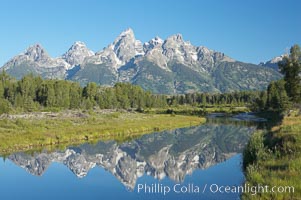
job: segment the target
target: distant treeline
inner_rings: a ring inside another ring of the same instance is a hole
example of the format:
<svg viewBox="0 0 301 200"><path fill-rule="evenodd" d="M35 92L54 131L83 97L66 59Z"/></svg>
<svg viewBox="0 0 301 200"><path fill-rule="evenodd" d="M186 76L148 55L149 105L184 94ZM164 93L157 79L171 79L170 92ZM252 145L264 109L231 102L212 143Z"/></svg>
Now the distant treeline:
<svg viewBox="0 0 301 200"><path fill-rule="evenodd" d="M162 107L166 106L166 97L162 95L155 95L144 91L138 86L125 83L118 83L113 87L103 87L99 86L95 83L90 83L85 87L81 87L78 83L62 80L44 80L39 77L35 77L32 75L28 75L17 81L9 76L4 71L0 75L0 113L6 113L11 110L32 111L48 108L53 110L68 109L90 109L94 107L98 107L101 109L109 109L120 108L125 109L132 108L143 109L141 108Z"/></svg>
<svg viewBox="0 0 301 200"><path fill-rule="evenodd" d="M0 113L6 113L12 111L25 111L29 112L42 110L81 109L90 109L96 107L102 109L134 109L141 110L148 108L164 108L169 106L186 105L205 107L208 106L224 105L239 106L250 105L260 94L260 92L236 92L224 94L196 93L181 95L165 95L153 94L149 91L145 91L139 86L128 83L118 83L111 87L100 86L95 83L89 83L86 87L81 87L78 83L64 80L44 80L40 77L36 77L32 75L25 76L20 80L16 80L8 75L3 71L0 75Z"/></svg>
<svg viewBox="0 0 301 200"><path fill-rule="evenodd" d="M177 95L171 96L167 99L168 105L188 105L205 107L216 106L245 106L250 105L259 97L260 93L259 91L236 91L238 92L226 93L191 93L183 95Z"/></svg>

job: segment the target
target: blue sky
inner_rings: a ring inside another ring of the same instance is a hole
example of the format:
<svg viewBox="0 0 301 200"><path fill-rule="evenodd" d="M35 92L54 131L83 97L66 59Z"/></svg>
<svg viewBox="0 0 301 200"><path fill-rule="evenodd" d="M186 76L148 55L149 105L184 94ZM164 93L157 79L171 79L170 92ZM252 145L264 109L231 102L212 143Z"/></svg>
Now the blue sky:
<svg viewBox="0 0 301 200"><path fill-rule="evenodd" d="M2 0L0 10L0 67L12 57L22 52L30 45L40 43L51 56L55 57L64 53L76 41L84 41L92 51L99 51L110 43L124 30L130 26L134 31L136 38L145 42L158 35L164 39L173 34L181 33L185 40L189 40L193 44L199 46L201 45L224 53L235 59L246 62L258 63L283 53L294 44L301 44L301 0L295 0L106 0L50 0L46 1L36 0Z"/></svg>

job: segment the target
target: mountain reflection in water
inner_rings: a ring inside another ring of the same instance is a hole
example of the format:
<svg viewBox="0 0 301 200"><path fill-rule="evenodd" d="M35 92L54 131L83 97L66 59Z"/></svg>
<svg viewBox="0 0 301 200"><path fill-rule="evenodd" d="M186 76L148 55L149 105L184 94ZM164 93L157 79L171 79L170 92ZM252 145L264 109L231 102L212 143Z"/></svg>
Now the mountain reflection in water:
<svg viewBox="0 0 301 200"><path fill-rule="evenodd" d="M17 165L25 169L32 175L42 176L52 162L62 163L67 167L79 178L85 177L90 170L95 167L101 167L113 174L118 180L130 190L134 190L137 179L145 174L161 179L165 177L177 182L182 182L186 175L190 174L197 169L205 169L216 164L224 161L234 155L241 152L256 128L255 126L250 126L227 123L222 125L211 120L204 125L195 127L185 128L144 135L138 139L122 143L121 144L114 141L100 142L96 144L85 144L75 147L70 147L64 150L59 150L54 152L50 152L35 153L31 155L24 153L14 153L7 158Z"/></svg>

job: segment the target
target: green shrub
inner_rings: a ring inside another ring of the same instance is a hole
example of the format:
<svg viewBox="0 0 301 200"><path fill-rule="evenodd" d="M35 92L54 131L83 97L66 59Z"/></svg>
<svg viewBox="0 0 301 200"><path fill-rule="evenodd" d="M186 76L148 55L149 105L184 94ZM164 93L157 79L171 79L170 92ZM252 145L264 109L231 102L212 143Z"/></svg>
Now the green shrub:
<svg viewBox="0 0 301 200"><path fill-rule="evenodd" d="M5 99L0 99L0 114L7 113L10 111L10 105L9 101L8 101Z"/></svg>
<svg viewBox="0 0 301 200"><path fill-rule="evenodd" d="M261 158L261 159L267 156L267 151L264 146L264 142L263 133L261 132L256 132L251 138L246 147L243 153L243 166L245 169L248 165L253 164L259 159L257 158Z"/></svg>

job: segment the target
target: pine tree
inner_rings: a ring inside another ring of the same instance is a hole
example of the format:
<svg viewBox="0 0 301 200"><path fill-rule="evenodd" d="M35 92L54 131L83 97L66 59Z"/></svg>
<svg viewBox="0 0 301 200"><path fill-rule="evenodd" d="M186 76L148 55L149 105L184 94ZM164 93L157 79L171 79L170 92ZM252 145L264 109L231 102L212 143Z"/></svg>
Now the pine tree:
<svg viewBox="0 0 301 200"><path fill-rule="evenodd" d="M74 109L79 108L81 100L81 89L79 84L77 83L71 83L70 88L69 94L70 102L70 109Z"/></svg>
<svg viewBox="0 0 301 200"><path fill-rule="evenodd" d="M259 99L260 99L259 104L259 108L264 109L266 108L267 100L268 96L267 98L267 92L266 91L262 91L260 94Z"/></svg>
<svg viewBox="0 0 301 200"><path fill-rule="evenodd" d="M49 107L55 107L56 98L55 94L54 85L50 80L47 85L47 92L46 97L47 95L46 106Z"/></svg>
<svg viewBox="0 0 301 200"><path fill-rule="evenodd" d="M271 82L268 87L267 91L268 95L266 96L268 96L267 101L267 105L269 109L274 110L278 108L278 104L279 98L278 96L276 87L275 82Z"/></svg>
<svg viewBox="0 0 301 200"><path fill-rule="evenodd" d="M98 89L97 84L93 82L89 83L88 83L86 87L84 87L83 92L83 97L90 100L89 104L90 102L94 107L96 104L96 97Z"/></svg>
<svg viewBox="0 0 301 200"><path fill-rule="evenodd" d="M201 96L201 103L203 107L206 107L207 101L206 96L207 95L203 93Z"/></svg>
<svg viewBox="0 0 301 200"><path fill-rule="evenodd" d="M286 91L285 86L285 82L284 80L280 80L276 82L276 87L278 92L279 100L279 108L282 112L282 110L286 110L288 109L290 105L289 98Z"/></svg>
<svg viewBox="0 0 301 200"><path fill-rule="evenodd" d="M287 94L294 103L300 103L301 101L301 79L300 75L301 71L301 51L299 46L298 45L294 45L290 50L290 54L291 55L284 57L283 61L279 63L279 66L281 71L284 75L285 85L285 87Z"/></svg>
<svg viewBox="0 0 301 200"><path fill-rule="evenodd" d="M282 111L288 109L290 104L288 96L285 89L285 81L283 80L278 80L280 81L271 82L269 86L268 85L267 96L267 108L272 110L275 111Z"/></svg>

